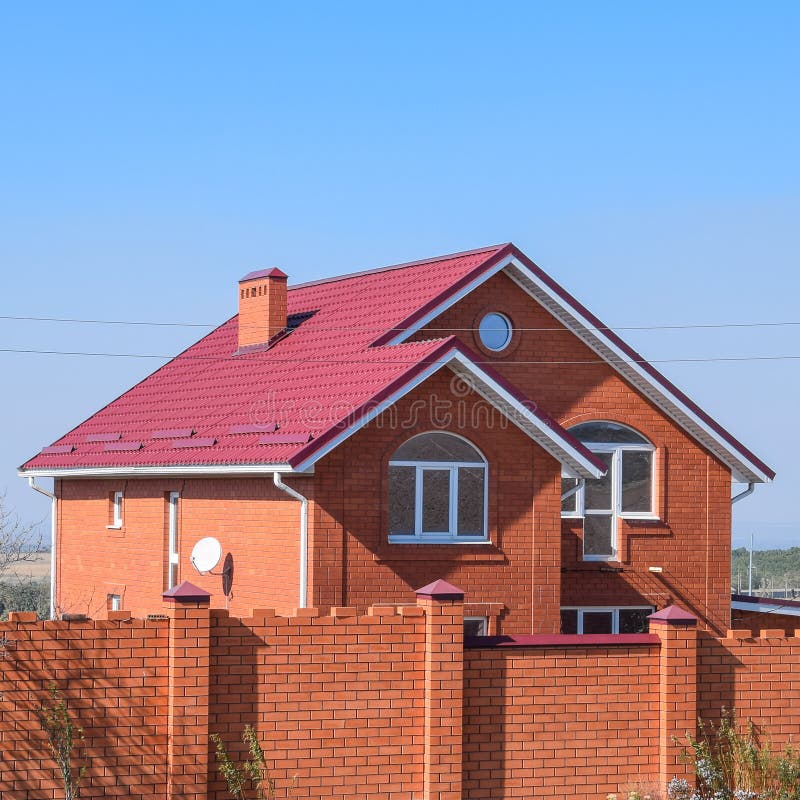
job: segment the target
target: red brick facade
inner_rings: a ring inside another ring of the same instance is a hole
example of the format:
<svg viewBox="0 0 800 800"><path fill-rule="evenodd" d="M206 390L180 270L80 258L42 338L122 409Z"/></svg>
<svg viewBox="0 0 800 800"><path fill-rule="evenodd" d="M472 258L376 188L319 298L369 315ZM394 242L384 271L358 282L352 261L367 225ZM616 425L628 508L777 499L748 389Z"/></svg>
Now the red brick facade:
<svg viewBox="0 0 800 800"><path fill-rule="evenodd" d="M560 464L445 368L432 376L318 462L311 476L286 476L286 482L310 499L308 602L319 607L411 601L413 588L443 576L466 590L473 614L490 617L492 628L505 633L558 633L561 606L685 606L700 618L700 624L720 634L730 625L730 472L501 272L488 280L415 335L417 339L455 335L565 427L589 420L611 420L633 427L655 445L655 504L658 520L620 520L617 563L582 561L582 523L560 518ZM235 561L230 611L240 615L266 603L286 612L299 605L299 503L276 489L268 475L257 478L216 478L59 481L58 609L101 614L109 595L120 595L125 607L140 615L154 610L151 600L166 588L167 500L169 492L179 492L179 575L213 592L212 606L224 606L219 576L198 576L188 561L192 544L203 536L216 536ZM394 450L410 436L433 428L463 433L486 457L488 464L488 526L490 543L477 545L393 544L388 543L387 464ZM510 348L499 356L484 348L472 330L487 309L503 311L516 329ZM108 528L111 493L124 491L124 526L119 530Z"/></svg>
<svg viewBox="0 0 800 800"><path fill-rule="evenodd" d="M462 599L434 594L405 607L376 606L360 617L354 608L334 608L327 617L314 608L288 618L264 609L242 619L198 600L177 600L160 607L166 619L140 621L115 611L110 621L40 622L23 613L0 625L0 796L50 800L59 796L54 768L33 714L53 682L63 694L75 720L85 728L88 771L81 796L218 800L228 796L208 737L219 732L232 754L243 753L241 734L246 724L255 726L280 797L351 798L458 800L523 797L596 797L635 788L657 787L688 769L678 758L687 731L693 732L697 715L714 721L726 707L761 726L761 733L779 747L796 734L800 713L791 700L800 690L800 640L772 630L755 639L746 631L731 631L721 640L672 611L653 621L651 635L518 637L515 641L474 640L461 644Z"/></svg>

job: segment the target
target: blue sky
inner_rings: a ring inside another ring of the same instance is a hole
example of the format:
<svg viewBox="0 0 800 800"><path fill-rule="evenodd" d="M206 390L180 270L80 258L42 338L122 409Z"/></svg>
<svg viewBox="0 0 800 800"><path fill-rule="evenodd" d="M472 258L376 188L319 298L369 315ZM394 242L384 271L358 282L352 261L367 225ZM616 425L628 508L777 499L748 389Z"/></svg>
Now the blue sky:
<svg viewBox="0 0 800 800"><path fill-rule="evenodd" d="M794 3L335 3L76 3L5 4L0 11L0 314L216 323L235 313L235 280L252 269L278 265L295 281L513 240L611 326L798 321L799 270L800 6ZM760 547L800 545L798 434L799 360L662 364L661 369L777 470L779 478L736 507L734 542L740 545L754 531ZM159 360L0 353L0 485L25 519L46 517L47 505L15 476L17 465L156 367ZM0 321L0 348L174 354L202 330ZM651 359L800 355L800 326L627 332L625 337Z"/></svg>

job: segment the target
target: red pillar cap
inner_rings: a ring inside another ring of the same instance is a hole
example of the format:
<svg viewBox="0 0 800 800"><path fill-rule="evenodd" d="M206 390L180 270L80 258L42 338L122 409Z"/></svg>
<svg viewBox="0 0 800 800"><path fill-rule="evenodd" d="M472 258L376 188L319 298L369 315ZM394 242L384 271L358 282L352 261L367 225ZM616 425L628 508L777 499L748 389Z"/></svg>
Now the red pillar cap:
<svg viewBox="0 0 800 800"><path fill-rule="evenodd" d="M163 593L162 597L165 601L185 603L206 603L210 602L211 594L205 590L192 584L185 580L184 582Z"/></svg>
<svg viewBox="0 0 800 800"><path fill-rule="evenodd" d="M439 600L463 600L464 596L464 592L457 587L441 579L439 579L417 590L415 594L419 597L428 597Z"/></svg>
<svg viewBox="0 0 800 800"><path fill-rule="evenodd" d="M670 605L664 609L648 616L648 620L676 625L695 625L697 622L697 617L675 605Z"/></svg>

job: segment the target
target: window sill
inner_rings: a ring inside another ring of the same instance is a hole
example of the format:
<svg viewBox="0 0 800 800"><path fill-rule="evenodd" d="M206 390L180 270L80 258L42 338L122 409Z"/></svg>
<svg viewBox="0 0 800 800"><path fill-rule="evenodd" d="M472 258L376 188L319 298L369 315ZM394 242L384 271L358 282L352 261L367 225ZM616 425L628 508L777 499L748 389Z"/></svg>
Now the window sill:
<svg viewBox="0 0 800 800"><path fill-rule="evenodd" d="M444 541L404 541L390 540L373 553L373 560L378 563L385 563L403 561L414 561L437 560L456 562L502 563L507 561L505 554L489 540L466 542L448 540Z"/></svg>
<svg viewBox="0 0 800 800"><path fill-rule="evenodd" d="M110 530L121 531L123 527L122 523L118 525L107 525L105 529Z"/></svg>

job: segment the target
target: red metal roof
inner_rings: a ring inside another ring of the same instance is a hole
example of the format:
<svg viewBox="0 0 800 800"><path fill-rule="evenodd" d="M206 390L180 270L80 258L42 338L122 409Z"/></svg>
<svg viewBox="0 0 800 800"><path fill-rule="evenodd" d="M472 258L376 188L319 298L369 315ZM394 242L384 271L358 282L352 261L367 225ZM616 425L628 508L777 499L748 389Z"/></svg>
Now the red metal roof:
<svg viewBox="0 0 800 800"><path fill-rule="evenodd" d="M22 470L51 470L114 467L299 464L343 429L343 421L353 419L446 351L467 351L455 338L386 345L387 341L511 254L549 282L571 304L584 309L512 244L506 244L288 287L288 303L291 332L268 348L258 347L237 354L237 317L229 320L23 465ZM735 449L772 472L699 408L692 406ZM538 410L535 414L572 447L585 450L554 421ZM691 403L651 366L646 365L655 382ZM481 368L499 382L503 380L484 364ZM174 430L181 444L162 434ZM608 332L629 353L636 355L612 333ZM110 432L120 437L109 447Z"/></svg>
<svg viewBox="0 0 800 800"><path fill-rule="evenodd" d="M500 246L292 287L288 291L289 316L313 312L293 332L269 348L237 355L237 317L232 318L57 441L58 450L46 449L24 464L22 470L189 465L286 464L299 453L353 412L367 405L379 393L451 341L442 339L387 347L370 347L376 336L408 317L413 311L491 258ZM102 441L91 441L111 431L123 433L119 443L142 443L142 449L109 451ZM199 446L193 449L186 438L175 449L172 439L152 436L170 429L193 429ZM268 438L277 423L280 435Z"/></svg>

